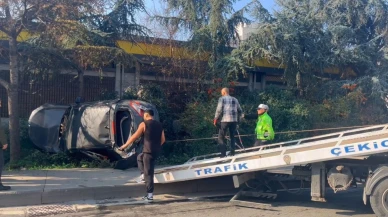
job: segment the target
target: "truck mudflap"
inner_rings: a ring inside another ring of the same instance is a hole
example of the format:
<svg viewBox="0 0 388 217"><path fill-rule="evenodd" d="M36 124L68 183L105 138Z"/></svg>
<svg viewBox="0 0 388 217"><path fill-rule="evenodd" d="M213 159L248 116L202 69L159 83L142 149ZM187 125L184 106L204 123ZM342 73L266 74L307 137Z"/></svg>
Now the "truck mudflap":
<svg viewBox="0 0 388 217"><path fill-rule="evenodd" d="M366 187L364 187L363 192L363 199L364 205L367 205L368 201L366 194Z"/></svg>
<svg viewBox="0 0 388 217"><path fill-rule="evenodd" d="M381 181L387 178L388 178L388 166L381 166L371 173L365 185L363 195L363 199L365 206L368 202L368 195L369 197L372 193L376 185Z"/></svg>

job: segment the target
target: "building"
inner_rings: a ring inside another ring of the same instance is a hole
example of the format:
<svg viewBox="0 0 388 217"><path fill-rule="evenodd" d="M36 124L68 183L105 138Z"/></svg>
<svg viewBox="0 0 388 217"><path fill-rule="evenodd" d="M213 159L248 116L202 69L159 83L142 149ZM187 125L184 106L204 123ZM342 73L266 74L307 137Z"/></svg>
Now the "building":
<svg viewBox="0 0 388 217"><path fill-rule="evenodd" d="M130 68L126 68L118 64L113 64L104 68L100 71L86 70L84 73L84 97L86 101L90 101L100 99L102 95L115 92L120 96L129 88L136 88L143 84L151 82L154 83L167 82L179 86L196 84L198 81L195 76L190 72L195 67L197 71L206 71L208 56L205 54L198 58L193 58L194 55L183 46L185 42L146 37L139 37L135 43L123 40L117 41L117 45L126 52L133 55L139 59L135 66ZM42 79L36 80L21 76L20 95L20 111L21 117L28 117L31 111L37 107L45 103L55 103L68 104L73 103L78 95L78 83L77 72L73 71L64 71L57 75L49 75ZM278 64L262 59L255 61L255 70L250 71L246 77L240 76L236 85L242 88L248 88L249 90L264 89L268 84L277 85L285 85L282 79L283 69L278 67ZM3 107L0 111L0 115L3 117L8 117L7 104L7 97L6 90L0 86L0 97ZM9 80L9 64L5 59L0 57L0 78ZM246 39L254 29L254 26L240 25L239 29L242 39ZM22 32L17 40L23 41L30 37L27 32ZM0 45L7 46L6 37L0 33ZM213 81L207 80L200 82L207 84L213 83Z"/></svg>

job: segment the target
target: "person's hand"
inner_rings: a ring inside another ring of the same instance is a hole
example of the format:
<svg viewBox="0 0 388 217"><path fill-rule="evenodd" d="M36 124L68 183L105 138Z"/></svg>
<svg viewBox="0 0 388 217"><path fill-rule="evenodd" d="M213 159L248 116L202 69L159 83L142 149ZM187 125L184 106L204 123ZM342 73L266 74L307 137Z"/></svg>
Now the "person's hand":
<svg viewBox="0 0 388 217"><path fill-rule="evenodd" d="M217 119L214 119L213 121L213 125L216 126L217 124Z"/></svg>
<svg viewBox="0 0 388 217"><path fill-rule="evenodd" d="M243 113L241 116L242 120L243 119L245 118L245 114Z"/></svg>
<svg viewBox="0 0 388 217"><path fill-rule="evenodd" d="M122 151L128 146L124 145L120 147L119 146L118 150Z"/></svg>
<svg viewBox="0 0 388 217"><path fill-rule="evenodd" d="M4 144L2 147L3 150L6 150L8 148L8 144Z"/></svg>

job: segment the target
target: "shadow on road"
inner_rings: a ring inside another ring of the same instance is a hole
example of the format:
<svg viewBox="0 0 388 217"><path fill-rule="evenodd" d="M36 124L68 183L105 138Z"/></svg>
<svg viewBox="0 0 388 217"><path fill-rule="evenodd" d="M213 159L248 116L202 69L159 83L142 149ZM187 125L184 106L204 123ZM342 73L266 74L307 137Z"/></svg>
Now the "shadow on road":
<svg viewBox="0 0 388 217"><path fill-rule="evenodd" d="M257 204L251 203L247 203L245 206L244 203L239 203L238 207L241 206L247 208L257 209L264 210L269 210L273 209L277 207L301 207L312 208L325 209L344 210L335 213L339 215L350 216L360 215L361 216L370 214L374 214L369 204L365 206L362 199L362 189L353 189L343 192L338 192L335 194L329 190L326 191L326 198L327 202L315 202L311 201L310 190L303 191L299 194L296 195L285 192L280 192L276 200L255 200L244 198L251 202L257 202Z"/></svg>

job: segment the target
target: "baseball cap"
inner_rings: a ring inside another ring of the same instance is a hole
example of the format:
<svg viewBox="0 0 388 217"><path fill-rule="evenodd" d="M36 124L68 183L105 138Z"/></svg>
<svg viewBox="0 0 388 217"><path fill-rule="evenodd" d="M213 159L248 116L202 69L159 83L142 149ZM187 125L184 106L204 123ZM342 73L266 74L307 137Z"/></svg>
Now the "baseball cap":
<svg viewBox="0 0 388 217"><path fill-rule="evenodd" d="M262 104L260 104L257 109L262 109L269 110L269 109L268 105Z"/></svg>

